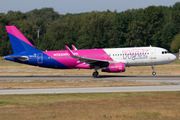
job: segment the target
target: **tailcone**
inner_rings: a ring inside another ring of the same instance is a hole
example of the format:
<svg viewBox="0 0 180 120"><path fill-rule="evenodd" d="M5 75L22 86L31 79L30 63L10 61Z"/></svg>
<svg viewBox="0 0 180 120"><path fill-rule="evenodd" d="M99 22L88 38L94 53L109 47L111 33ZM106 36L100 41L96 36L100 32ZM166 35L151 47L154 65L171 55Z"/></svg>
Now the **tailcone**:
<svg viewBox="0 0 180 120"><path fill-rule="evenodd" d="M14 58L10 57L10 55L8 55L3 57L5 58L3 59L11 61L15 61Z"/></svg>

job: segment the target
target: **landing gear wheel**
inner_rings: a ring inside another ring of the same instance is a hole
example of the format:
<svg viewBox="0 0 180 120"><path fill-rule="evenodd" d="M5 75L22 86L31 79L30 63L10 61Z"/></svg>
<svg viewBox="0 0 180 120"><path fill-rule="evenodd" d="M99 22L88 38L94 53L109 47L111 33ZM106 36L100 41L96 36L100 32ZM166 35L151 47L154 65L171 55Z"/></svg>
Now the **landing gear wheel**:
<svg viewBox="0 0 180 120"><path fill-rule="evenodd" d="M94 78L98 77L99 73L97 72L93 72L92 76L93 74L93 77L96 77Z"/></svg>
<svg viewBox="0 0 180 120"><path fill-rule="evenodd" d="M155 70L154 72L153 70L152 75L155 76L156 74Z"/></svg>
<svg viewBox="0 0 180 120"><path fill-rule="evenodd" d="M152 72L153 70L152 75L155 76L156 74L156 72L154 70L154 65L150 66L152 67Z"/></svg>

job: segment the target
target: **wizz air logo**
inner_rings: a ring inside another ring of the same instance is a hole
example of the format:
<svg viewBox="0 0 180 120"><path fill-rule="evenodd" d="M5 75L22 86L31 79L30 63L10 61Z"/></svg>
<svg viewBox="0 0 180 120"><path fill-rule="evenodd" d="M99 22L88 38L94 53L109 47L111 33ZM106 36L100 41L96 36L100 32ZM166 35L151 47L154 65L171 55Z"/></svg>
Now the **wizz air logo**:
<svg viewBox="0 0 180 120"><path fill-rule="evenodd" d="M147 49L134 49L132 50L124 50L122 51L123 57L123 59L133 59L131 60L140 59L145 59L149 56L147 55L149 54Z"/></svg>

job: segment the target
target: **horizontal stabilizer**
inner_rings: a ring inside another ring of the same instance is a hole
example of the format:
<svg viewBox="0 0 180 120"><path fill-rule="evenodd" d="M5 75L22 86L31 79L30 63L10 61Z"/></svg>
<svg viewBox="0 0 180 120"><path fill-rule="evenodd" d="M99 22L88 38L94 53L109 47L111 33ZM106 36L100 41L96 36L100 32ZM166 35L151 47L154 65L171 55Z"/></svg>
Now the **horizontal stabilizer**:
<svg viewBox="0 0 180 120"><path fill-rule="evenodd" d="M26 56L7 56L10 58L19 59L17 60L24 61L28 61L28 57Z"/></svg>

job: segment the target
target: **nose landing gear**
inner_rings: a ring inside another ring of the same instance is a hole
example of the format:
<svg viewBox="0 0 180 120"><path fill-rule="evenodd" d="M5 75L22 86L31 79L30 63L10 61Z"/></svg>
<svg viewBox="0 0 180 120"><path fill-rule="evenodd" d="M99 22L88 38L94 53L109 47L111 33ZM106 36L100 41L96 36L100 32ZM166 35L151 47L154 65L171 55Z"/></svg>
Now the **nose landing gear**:
<svg viewBox="0 0 180 120"><path fill-rule="evenodd" d="M153 70L152 75L155 76L156 74L155 70L154 72Z"/></svg>
<svg viewBox="0 0 180 120"><path fill-rule="evenodd" d="M152 67L152 72L153 70L152 75L155 76L156 74L156 72L154 70L154 65L150 66Z"/></svg>

